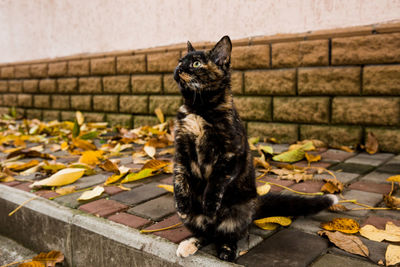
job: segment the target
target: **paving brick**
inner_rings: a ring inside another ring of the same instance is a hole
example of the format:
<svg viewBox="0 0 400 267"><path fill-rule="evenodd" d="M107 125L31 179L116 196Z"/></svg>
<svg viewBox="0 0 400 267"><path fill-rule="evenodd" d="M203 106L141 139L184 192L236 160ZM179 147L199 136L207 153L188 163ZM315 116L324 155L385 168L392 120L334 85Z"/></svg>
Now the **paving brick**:
<svg viewBox="0 0 400 267"><path fill-rule="evenodd" d="M249 122L247 125L247 131L249 136L264 138L276 138L279 142L290 143L294 142L298 140L298 126L294 124L273 123L253 122Z"/></svg>
<svg viewBox="0 0 400 267"><path fill-rule="evenodd" d="M180 96L150 96L149 99L149 113L153 115L156 108L160 108L165 115L175 115L179 107L181 106L182 102L182 97Z"/></svg>
<svg viewBox="0 0 400 267"><path fill-rule="evenodd" d="M110 186L104 186L105 192L107 194L111 196L112 195L119 194L117 193L124 192L124 190L117 186L112 186L112 185Z"/></svg>
<svg viewBox="0 0 400 267"><path fill-rule="evenodd" d="M77 78L61 78L57 80L58 90L58 92L63 93L73 93L78 92L78 82Z"/></svg>
<svg viewBox="0 0 400 267"><path fill-rule="evenodd" d="M23 91L25 92L32 93L36 93L38 91L39 81L37 80L24 80L23 83Z"/></svg>
<svg viewBox="0 0 400 267"><path fill-rule="evenodd" d="M17 65L19 66L15 66L15 78L30 78L30 69L29 65Z"/></svg>
<svg viewBox="0 0 400 267"><path fill-rule="evenodd" d="M41 64L36 64L30 65L30 73L32 77L39 78L43 78L47 76L47 64L45 63L39 63Z"/></svg>
<svg viewBox="0 0 400 267"><path fill-rule="evenodd" d="M42 115L43 113L43 120L47 121L58 120L59 120L59 118L60 112L56 110L43 110Z"/></svg>
<svg viewBox="0 0 400 267"><path fill-rule="evenodd" d="M26 183L22 183L18 185L14 186L14 188L28 192L31 192L32 190L32 188L28 187L33 183L29 182L24 182Z"/></svg>
<svg viewBox="0 0 400 267"><path fill-rule="evenodd" d="M174 200L172 196L170 195L165 195L160 197L159 197L129 209L127 212L133 214L140 215L138 216L149 218L153 220L157 221L166 216L175 212Z"/></svg>
<svg viewBox="0 0 400 267"><path fill-rule="evenodd" d="M384 165L378 168L377 171L380 172L395 174L399 174L400 172L400 161L396 160L396 158L391 160Z"/></svg>
<svg viewBox="0 0 400 267"><path fill-rule="evenodd" d="M111 126L122 126L130 128L132 127L132 116L128 114L107 114L106 117L107 118L106 120L109 124Z"/></svg>
<svg viewBox="0 0 400 267"><path fill-rule="evenodd" d="M148 220L134 215L123 212L115 214L107 218L109 220L137 229L141 228L145 225L150 223L151 221Z"/></svg>
<svg viewBox="0 0 400 267"><path fill-rule="evenodd" d="M48 75L51 77L59 77L66 76L67 74L67 62L58 62L56 63L50 63L48 66Z"/></svg>
<svg viewBox="0 0 400 267"><path fill-rule="evenodd" d="M34 107L39 108L50 108L51 104L50 103L50 95L34 95Z"/></svg>
<svg viewBox="0 0 400 267"><path fill-rule="evenodd" d="M372 206L373 207L377 206L382 200L382 194L373 193L371 192L367 192L356 190L350 190L344 193L343 192L343 197L346 199L350 200L355 199L360 203ZM366 215L371 211L367 210L351 210L353 211L339 212L342 213L346 213L352 216L364 216ZM360 208L360 206L348 203L341 203L345 206L350 209L353 208Z"/></svg>
<svg viewBox="0 0 400 267"><path fill-rule="evenodd" d="M318 168L322 168L326 169L330 167L332 164L328 162L313 162L309 164L306 160L301 160L303 161L299 161L293 164L294 166L303 167L309 167L307 166ZM311 169L306 171L309 173L316 173L319 171L315 169ZM306 152L313 155L317 155L319 153Z"/></svg>
<svg viewBox="0 0 400 267"><path fill-rule="evenodd" d="M180 93L179 87L174 79L172 74L164 74L163 77L163 85L164 93L176 94Z"/></svg>
<svg viewBox="0 0 400 267"><path fill-rule="evenodd" d="M247 71L244 73L245 85L245 90L244 90L246 94L269 95L296 95L295 82L296 73L294 69L285 69L283 70L277 70L255 71Z"/></svg>
<svg viewBox="0 0 400 267"><path fill-rule="evenodd" d="M243 72L237 71L235 71L231 73L231 88L233 95L239 95L243 94Z"/></svg>
<svg viewBox="0 0 400 267"><path fill-rule="evenodd" d="M89 60L73 60L68 62L68 75L73 76L84 76L89 75Z"/></svg>
<svg viewBox="0 0 400 267"><path fill-rule="evenodd" d="M237 263L247 266L265 266L265 262L267 259L269 263L273 263L273 266L307 266L327 249L328 245L327 241L321 238L297 230L285 229L273 235L262 242L262 243L251 250L246 254L238 259Z"/></svg>
<svg viewBox="0 0 400 267"><path fill-rule="evenodd" d="M347 159L354 156L356 154L354 153L348 152L336 149L328 149L327 151L322 153L321 156L323 161L332 162L342 162Z"/></svg>
<svg viewBox="0 0 400 267"><path fill-rule="evenodd" d="M246 120L260 120L267 121L271 120L271 97L256 97L243 96L239 97L235 97L234 102L240 117Z"/></svg>
<svg viewBox="0 0 400 267"><path fill-rule="evenodd" d="M83 111L87 110L91 110L92 95L71 95L70 97L71 105L71 109L76 110Z"/></svg>
<svg viewBox="0 0 400 267"><path fill-rule="evenodd" d="M148 112L148 96L127 95L121 95L120 98L120 103L119 107L121 112L133 113L138 114L147 114Z"/></svg>
<svg viewBox="0 0 400 267"><path fill-rule="evenodd" d="M365 66L363 70L363 94L368 95L400 95L400 65L385 65L383 66Z"/></svg>
<svg viewBox="0 0 400 267"><path fill-rule="evenodd" d="M309 234L316 235L317 235L318 231L322 230L320 226L321 222L311 218L307 217L301 217L295 219L290 226L290 228L296 229Z"/></svg>
<svg viewBox="0 0 400 267"><path fill-rule="evenodd" d="M131 80L132 90L133 93L161 93L161 80L162 76L160 75L133 75Z"/></svg>
<svg viewBox="0 0 400 267"><path fill-rule="evenodd" d="M347 184L361 175L354 173L340 172L342 171L338 172L333 171L333 172L338 180L345 184ZM330 179L335 178L331 175L327 173L322 173L324 174L316 174L314 175L314 179L321 179L319 180L326 179Z"/></svg>
<svg viewBox="0 0 400 267"><path fill-rule="evenodd" d="M249 69L266 68L270 68L270 49L269 45L255 45L253 46L242 46L232 48L231 65L233 69Z"/></svg>
<svg viewBox="0 0 400 267"><path fill-rule="evenodd" d="M90 59L90 66L91 74L98 75L104 75L115 74L115 58L113 57L109 57L107 58L102 58L94 59Z"/></svg>
<svg viewBox="0 0 400 267"><path fill-rule="evenodd" d="M389 184L379 184L371 182L359 181L352 184L348 187L349 189L363 191L367 192L371 192L381 194L386 194L390 193L391 189L391 185Z"/></svg>
<svg viewBox="0 0 400 267"><path fill-rule="evenodd" d="M272 44L272 66L275 68L305 66L329 65L329 40L314 40L312 41L289 42Z"/></svg>
<svg viewBox="0 0 400 267"><path fill-rule="evenodd" d="M394 63L400 61L400 48L398 44L400 41L400 33L395 33L391 34L384 34L355 37L335 38L332 39L332 65L353 64L371 64Z"/></svg>
<svg viewBox="0 0 400 267"><path fill-rule="evenodd" d="M54 191L50 190L41 190L36 192L35 193L35 194L40 196L44 198L50 199L50 198L58 196L59 194Z"/></svg>
<svg viewBox="0 0 400 267"><path fill-rule="evenodd" d="M290 187L291 189L302 192L311 193L321 192L321 188L325 183L322 181L306 181L304 182L298 183L291 186Z"/></svg>
<svg viewBox="0 0 400 267"><path fill-rule="evenodd" d="M365 260L361 260L348 257L344 256L340 256L333 254L325 254L310 266L315 267L335 267L339 266L344 267L362 267L377 266Z"/></svg>
<svg viewBox="0 0 400 267"><path fill-rule="evenodd" d="M329 120L329 104L330 100L326 97L274 97L273 102L273 116L274 120L279 121L297 122L316 123L327 123Z"/></svg>
<svg viewBox="0 0 400 267"><path fill-rule="evenodd" d="M39 91L42 92L48 93L55 92L57 87L56 84L56 80L54 79L43 79L39 81Z"/></svg>
<svg viewBox="0 0 400 267"><path fill-rule="evenodd" d="M376 136L379 146L379 150L388 152L392 152L396 153L400 151L400 142L396 141L400 139L400 129L382 128L372 127L370 128L366 128L365 131L368 132L372 132Z"/></svg>
<svg viewBox="0 0 400 267"><path fill-rule="evenodd" d="M93 109L97 111L106 111L117 112L118 110L118 97L115 95L96 95L94 96L93 97Z"/></svg>
<svg viewBox="0 0 400 267"><path fill-rule="evenodd" d="M54 201L64 206L75 209L79 207L79 206L93 201L100 198L105 198L106 196L107 195L103 194L97 198L85 201L80 201L76 200L82 195L82 192L77 192L69 194L61 196L60 196L54 199Z"/></svg>
<svg viewBox="0 0 400 267"><path fill-rule="evenodd" d="M149 54L147 56L147 70L150 72L173 72L177 65L180 57L180 52L169 52L165 53L161 53Z"/></svg>
<svg viewBox="0 0 400 267"><path fill-rule="evenodd" d="M6 185L7 186L13 187L21 184L21 182L17 181L12 181L10 182L1 182L2 185Z"/></svg>
<svg viewBox="0 0 400 267"><path fill-rule="evenodd" d="M154 234L161 237L165 238L171 241L171 242L178 243L183 240L191 236L192 236L192 234L185 226L181 226L181 227L163 231L152 233ZM180 222L181 222L178 216L174 215L162 221L151 226L146 228L146 230L150 230L163 228L174 225Z"/></svg>
<svg viewBox="0 0 400 267"><path fill-rule="evenodd" d="M260 236L252 234L250 234L238 241L237 246L237 258L241 253L245 253L263 241L263 238ZM202 248L201 251L214 256L217 257L217 253L216 248L214 243L212 243Z"/></svg>
<svg viewBox="0 0 400 267"><path fill-rule="evenodd" d="M10 80L8 83L9 92L14 92L19 93L17 92L22 92L22 81L18 80Z"/></svg>
<svg viewBox="0 0 400 267"><path fill-rule="evenodd" d="M37 119L41 120L42 118L42 111L38 109L27 109L26 111L26 115L28 119Z"/></svg>
<svg viewBox="0 0 400 267"><path fill-rule="evenodd" d="M333 166L329 168L330 170L339 171L339 170L344 172L361 174L365 174L373 170L374 168L373 166L357 164L353 163L340 163L338 164Z"/></svg>
<svg viewBox="0 0 400 267"><path fill-rule="evenodd" d="M103 77L103 89L105 93L129 93L130 91L130 76L126 75L122 75L124 76L113 76Z"/></svg>
<svg viewBox="0 0 400 267"><path fill-rule="evenodd" d="M129 208L125 205L118 202L111 200L101 199L83 205L79 207L80 210L102 217L106 217L115 213L123 211Z"/></svg>
<svg viewBox="0 0 400 267"><path fill-rule="evenodd" d="M157 187L158 183L150 183L139 187L137 187L129 191L123 192L111 197L111 199L118 201L130 206L138 204L152 199L158 197L167 193L164 189Z"/></svg>
<svg viewBox="0 0 400 267"><path fill-rule="evenodd" d="M309 68L299 69L298 74L298 89L299 95L360 95L360 81L361 69L358 67L328 67L326 68Z"/></svg>
<svg viewBox="0 0 400 267"><path fill-rule="evenodd" d="M352 163L368 165L374 166L378 166L389 159L390 158L394 156L394 154L386 153L379 153L371 155L366 153L361 153L359 154L346 160L345 163Z"/></svg>
<svg viewBox="0 0 400 267"><path fill-rule="evenodd" d="M173 176L171 175L169 176L168 177L161 180L160 181L161 184L167 184L172 185L173 183Z"/></svg>
<svg viewBox="0 0 400 267"><path fill-rule="evenodd" d="M385 180L394 174L389 173L374 171L369 173L368 174L361 178L361 181L377 183L385 183L389 184L392 183Z"/></svg>
<svg viewBox="0 0 400 267"><path fill-rule="evenodd" d="M125 56L121 56L117 57L117 73L122 74L140 73L144 73L146 70L145 54L142 55Z"/></svg>
<svg viewBox="0 0 400 267"><path fill-rule="evenodd" d="M102 91L102 87L101 78L97 77L89 77L87 78L79 78L79 92L82 93L101 93Z"/></svg>
<svg viewBox="0 0 400 267"><path fill-rule="evenodd" d="M69 109L70 97L67 95L53 95L51 96L52 102L52 108L61 109Z"/></svg>
<svg viewBox="0 0 400 267"><path fill-rule="evenodd" d="M280 185L284 186L289 187L294 184L294 182L290 180L285 180L277 179L277 177L272 175L268 175L268 176L262 178L257 181L263 181L264 181ZM280 191L284 190L282 187L271 185L271 192L280 192ZM260 185L264 184L260 182L260 184L258 185Z"/></svg>
<svg viewBox="0 0 400 267"><path fill-rule="evenodd" d="M4 67L0 69L0 77L3 78L13 78L15 77L14 72L14 67L10 66L11 67Z"/></svg>
<svg viewBox="0 0 400 267"><path fill-rule="evenodd" d="M400 220L394 220L391 218L382 217L376 216L372 215L374 216L369 216L366 220L365 219L361 225L361 227L362 227L368 224L371 225L375 226L376 228L384 230L387 222L389 222L389 221L400 227Z"/></svg>
<svg viewBox="0 0 400 267"><path fill-rule="evenodd" d="M99 173L101 174L97 174L89 176L84 176L75 182L74 183L73 185L76 186L76 190L77 190L90 187L92 186L101 184L105 182L108 177L112 175L112 173Z"/></svg>

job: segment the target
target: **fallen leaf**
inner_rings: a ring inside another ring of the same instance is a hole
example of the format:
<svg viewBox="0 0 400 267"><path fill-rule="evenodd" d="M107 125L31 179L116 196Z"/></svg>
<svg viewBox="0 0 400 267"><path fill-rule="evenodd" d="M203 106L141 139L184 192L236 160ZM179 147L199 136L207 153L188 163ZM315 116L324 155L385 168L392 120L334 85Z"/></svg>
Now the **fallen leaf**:
<svg viewBox="0 0 400 267"><path fill-rule="evenodd" d="M274 152L273 153L273 148L271 146L263 145L264 146L259 146L259 149L264 152L268 154L273 154Z"/></svg>
<svg viewBox="0 0 400 267"><path fill-rule="evenodd" d="M64 141L64 142L61 143L61 150L65 151L66 150L67 150L69 146L68 147L68 143Z"/></svg>
<svg viewBox="0 0 400 267"><path fill-rule="evenodd" d="M384 195L383 198L385 203L387 207L394 209L396 209L400 208L400 198L389 195Z"/></svg>
<svg viewBox="0 0 400 267"><path fill-rule="evenodd" d="M169 192L173 193L174 191L173 186L171 185L164 184L161 184L157 185L157 187L162 188Z"/></svg>
<svg viewBox="0 0 400 267"><path fill-rule="evenodd" d="M337 205L333 205L328 208L331 211L348 211L349 209L344 206L340 204L335 204Z"/></svg>
<svg viewBox="0 0 400 267"><path fill-rule="evenodd" d="M355 150L347 146L340 146L335 148L342 150L346 152L352 153L356 151Z"/></svg>
<svg viewBox="0 0 400 267"><path fill-rule="evenodd" d="M121 173L120 172L118 168L117 164L116 164L108 159L104 162L105 163L99 164L99 167L104 170L109 172L113 172L117 174Z"/></svg>
<svg viewBox="0 0 400 267"><path fill-rule="evenodd" d="M257 191L258 195L262 196L263 195L267 194L270 191L271 187L269 184L265 184L257 187Z"/></svg>
<svg viewBox="0 0 400 267"><path fill-rule="evenodd" d="M174 173L173 172L173 163L171 162L169 162L167 166L166 164L166 166L162 168L163 173L170 174Z"/></svg>
<svg viewBox="0 0 400 267"><path fill-rule="evenodd" d="M55 163L53 164L43 164L45 165L41 166L42 170L46 171L48 173L52 173L52 174L57 172L58 171L66 168L66 165L65 165L61 163Z"/></svg>
<svg viewBox="0 0 400 267"><path fill-rule="evenodd" d="M275 217L270 217L254 220L253 223L260 228L266 230L275 230L279 225L283 226L287 226L291 224L292 222L290 218L286 217L277 216Z"/></svg>
<svg viewBox="0 0 400 267"><path fill-rule="evenodd" d="M372 132L368 132L367 138L365 146L365 150L370 154L376 154L374 153L378 152L379 145L377 139L373 133Z"/></svg>
<svg viewBox="0 0 400 267"><path fill-rule="evenodd" d="M56 157L50 154L44 153L39 152L39 151L27 149L22 149L24 150L20 150L10 153L7 157L7 159L10 159L19 156L21 156L21 158L39 158L55 160L56 158Z"/></svg>
<svg viewBox="0 0 400 267"><path fill-rule="evenodd" d="M76 186L65 186L67 187L62 187L55 190L55 192L61 195L64 195L69 194L75 192Z"/></svg>
<svg viewBox="0 0 400 267"><path fill-rule="evenodd" d="M125 191L129 191L132 189L127 187L126 187L121 184L116 187L118 187L123 190Z"/></svg>
<svg viewBox="0 0 400 267"><path fill-rule="evenodd" d="M15 178L6 174L2 173L0 175L0 182L10 182L15 180Z"/></svg>
<svg viewBox="0 0 400 267"><path fill-rule="evenodd" d="M350 253L358 255L365 257L369 257L369 251L368 249L357 236L344 234L340 232L336 231L334 232L330 232L325 230L317 232L321 236L326 235L330 241L338 247Z"/></svg>
<svg viewBox="0 0 400 267"><path fill-rule="evenodd" d="M272 158L274 161L285 162L294 162L299 161L303 159L305 155L305 153L303 149L299 148L300 149L296 149L289 151L287 151L275 156Z"/></svg>
<svg viewBox="0 0 400 267"><path fill-rule="evenodd" d="M386 263L387 266L395 265L400 263L400 246L389 244L386 251L385 255Z"/></svg>
<svg viewBox="0 0 400 267"><path fill-rule="evenodd" d="M85 170L84 175L87 176L93 175L96 174L96 171L88 165L84 163L72 163L67 167L70 168L80 168Z"/></svg>
<svg viewBox="0 0 400 267"><path fill-rule="evenodd" d="M360 229L360 234L365 237L371 240L379 242L385 240L393 242L400 242L400 228L389 221L385 226L385 230L377 229L375 226L371 225L366 225Z"/></svg>
<svg viewBox="0 0 400 267"><path fill-rule="evenodd" d="M83 140L79 138L73 138L72 143L75 147L80 148L84 150L95 150L97 149L95 145L86 140Z"/></svg>
<svg viewBox="0 0 400 267"><path fill-rule="evenodd" d="M399 182L400 184L400 175L394 175L396 176L392 176L386 179L386 181L393 182Z"/></svg>
<svg viewBox="0 0 400 267"><path fill-rule="evenodd" d="M95 198L99 196L105 191L104 187L100 186L97 186L91 190L83 192L81 196L76 200L80 201L89 200Z"/></svg>
<svg viewBox="0 0 400 267"><path fill-rule="evenodd" d="M315 155L307 153L305 153L305 157L306 157L308 163L317 162L321 160L321 155Z"/></svg>
<svg viewBox="0 0 400 267"><path fill-rule="evenodd" d="M29 261L31 262L27 262L19 264L18 267L48 267L46 266L41 262L37 261Z"/></svg>
<svg viewBox="0 0 400 267"><path fill-rule="evenodd" d="M90 165L96 165L100 163L100 159L101 159L104 152L105 151L100 150L92 151L93 150L83 151L82 155L79 160L80 163L84 163Z"/></svg>
<svg viewBox="0 0 400 267"><path fill-rule="evenodd" d="M248 139L248 143L253 145L259 142L260 138L258 137L252 137Z"/></svg>
<svg viewBox="0 0 400 267"><path fill-rule="evenodd" d="M77 121L76 119L74 122L74 124L72 132L72 136L73 138L77 138L80 134L80 126L78 122Z"/></svg>
<svg viewBox="0 0 400 267"><path fill-rule="evenodd" d="M160 108L156 108L154 111L157 117L160 122L160 123L164 123L165 122L164 115L161 109Z"/></svg>
<svg viewBox="0 0 400 267"><path fill-rule="evenodd" d="M153 159L148 161L143 165L142 169L149 169L158 170L168 165L170 163L167 161L163 161L155 159Z"/></svg>
<svg viewBox="0 0 400 267"><path fill-rule="evenodd" d="M306 142L301 142L294 144L290 146L289 147L288 151L296 150L300 149L304 151L311 151L316 149L312 141L306 140Z"/></svg>
<svg viewBox="0 0 400 267"><path fill-rule="evenodd" d="M131 173L126 176L121 182L122 183L126 183L142 179L152 176L156 174L153 169L143 169L136 173Z"/></svg>
<svg viewBox="0 0 400 267"><path fill-rule="evenodd" d="M321 190L322 192L334 194L335 193L339 193L343 191L344 187L343 183L336 179L324 179L325 183L326 182L321 188Z"/></svg>
<svg viewBox="0 0 400 267"><path fill-rule="evenodd" d="M81 178L85 171L85 169L71 168L66 168L54 174L48 178L38 181L37 181L30 185L31 188L42 186L61 186L70 184Z"/></svg>
<svg viewBox="0 0 400 267"><path fill-rule="evenodd" d="M336 218L329 222L325 222L321 223L321 227L326 230L333 231L339 231L345 233L353 234L358 232L360 229L358 222L352 219L346 218Z"/></svg>
<svg viewBox="0 0 400 267"><path fill-rule="evenodd" d="M168 148L161 151L160 151L159 155L168 155L166 154L174 155L175 153L175 148L171 147L173 148Z"/></svg>
<svg viewBox="0 0 400 267"><path fill-rule="evenodd" d="M76 111L76 120L79 125L79 126L83 125L84 121L84 117L82 113L80 111Z"/></svg>
<svg viewBox="0 0 400 267"><path fill-rule="evenodd" d="M33 258L31 262L30 262L23 263L17 266L22 267L55 267L57 262L58 263L62 263L64 260L64 256L62 252L58 251L51 251L47 253L42 252L34 257Z"/></svg>
<svg viewBox="0 0 400 267"><path fill-rule="evenodd" d="M81 139L85 140L97 138L99 134L99 132L97 131L91 131L93 132L89 132L81 135L80 138Z"/></svg>
<svg viewBox="0 0 400 267"><path fill-rule="evenodd" d="M26 170L35 166L39 164L40 162L37 160L32 160L26 163L20 164L14 164L6 167L9 169L16 172L20 172Z"/></svg>
<svg viewBox="0 0 400 267"><path fill-rule="evenodd" d="M19 173L19 175L23 176L27 176L39 171L43 166L45 164L41 163L37 165Z"/></svg>

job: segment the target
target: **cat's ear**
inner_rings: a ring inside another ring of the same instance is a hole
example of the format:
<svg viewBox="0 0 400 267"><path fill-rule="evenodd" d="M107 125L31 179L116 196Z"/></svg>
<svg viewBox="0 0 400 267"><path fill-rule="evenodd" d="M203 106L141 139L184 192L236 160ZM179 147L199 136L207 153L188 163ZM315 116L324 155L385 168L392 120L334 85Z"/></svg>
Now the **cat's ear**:
<svg viewBox="0 0 400 267"><path fill-rule="evenodd" d="M190 42L189 40L187 43L187 50L188 54L190 52L196 51Z"/></svg>
<svg viewBox="0 0 400 267"><path fill-rule="evenodd" d="M210 56L212 60L213 60L215 64L222 66L230 63L231 54L232 48L232 44L230 39L229 36L224 36L214 47L210 52Z"/></svg>

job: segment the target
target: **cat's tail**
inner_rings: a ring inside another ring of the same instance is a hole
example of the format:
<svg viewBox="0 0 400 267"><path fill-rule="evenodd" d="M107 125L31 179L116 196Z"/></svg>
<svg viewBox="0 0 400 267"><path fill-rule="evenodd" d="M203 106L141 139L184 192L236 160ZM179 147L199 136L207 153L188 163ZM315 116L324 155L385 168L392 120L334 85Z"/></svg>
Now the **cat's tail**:
<svg viewBox="0 0 400 267"><path fill-rule="evenodd" d="M338 203L338 199L336 195L330 194L321 196L311 197L306 197L294 195L280 194L273 193L269 193L259 197L257 211L255 215L255 219L274 216L294 216L309 215L317 213L333 205Z"/></svg>

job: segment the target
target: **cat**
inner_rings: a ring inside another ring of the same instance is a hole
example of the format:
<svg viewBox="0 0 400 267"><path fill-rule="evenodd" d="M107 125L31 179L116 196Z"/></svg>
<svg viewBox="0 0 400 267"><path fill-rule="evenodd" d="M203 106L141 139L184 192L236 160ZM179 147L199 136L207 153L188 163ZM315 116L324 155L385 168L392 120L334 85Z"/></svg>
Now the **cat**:
<svg viewBox="0 0 400 267"><path fill-rule="evenodd" d="M175 139L174 174L174 198L178 215L188 229L193 233L193 237L181 242L176 252L178 257L186 257L194 253L201 247L211 242L215 242L218 256L222 260L232 261L236 258L238 241L246 235L248 227L254 219L272 216L296 216L316 213L338 202L337 196L327 195L310 198L269 193L261 197L257 195L252 155L250 153L246 131L234 105L230 85L230 63L232 46L229 36L224 36L210 51L196 51L190 42L187 43L187 54L180 60L174 72L174 78L178 85L184 101L177 113L174 133Z"/></svg>

